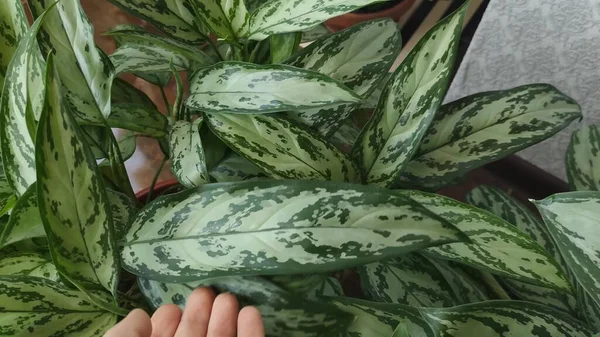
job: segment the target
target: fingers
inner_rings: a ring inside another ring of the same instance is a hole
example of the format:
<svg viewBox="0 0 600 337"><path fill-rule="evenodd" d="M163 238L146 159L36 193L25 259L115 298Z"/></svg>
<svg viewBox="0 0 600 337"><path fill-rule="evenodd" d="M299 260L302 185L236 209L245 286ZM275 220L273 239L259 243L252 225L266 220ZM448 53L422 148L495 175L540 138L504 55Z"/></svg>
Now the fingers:
<svg viewBox="0 0 600 337"><path fill-rule="evenodd" d="M151 320L153 329L152 332L152 337L173 337L175 334L182 316L182 311L177 305L173 304L168 304L160 307L152 316Z"/></svg>
<svg viewBox="0 0 600 337"><path fill-rule="evenodd" d="M244 307L240 312L238 318L238 337L264 337L265 333L264 326L261 315L257 308L253 307Z"/></svg>
<svg viewBox="0 0 600 337"><path fill-rule="evenodd" d="M111 329L105 334L105 337L120 337L124 336L135 337L150 337L152 334L152 324L149 316L142 309L136 309L131 312L120 322Z"/></svg>
<svg viewBox="0 0 600 337"><path fill-rule="evenodd" d="M214 300L215 300L215 295L213 291L207 288L198 288L192 292L188 299L183 313L174 337L202 337L206 336Z"/></svg>
<svg viewBox="0 0 600 337"><path fill-rule="evenodd" d="M226 293L218 295L213 305L208 331L207 337L236 337L237 327L237 321L239 306L235 296Z"/></svg>

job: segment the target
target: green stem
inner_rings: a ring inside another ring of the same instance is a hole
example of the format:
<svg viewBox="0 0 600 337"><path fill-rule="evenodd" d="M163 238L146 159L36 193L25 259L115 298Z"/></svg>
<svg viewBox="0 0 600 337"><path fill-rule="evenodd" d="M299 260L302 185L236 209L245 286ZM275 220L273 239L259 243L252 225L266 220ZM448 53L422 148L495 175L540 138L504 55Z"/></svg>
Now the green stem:
<svg viewBox="0 0 600 337"><path fill-rule="evenodd" d="M498 282L494 276L487 272L480 272L482 279L494 293L500 299L506 300L510 300L512 299L506 292L499 282Z"/></svg>
<svg viewBox="0 0 600 337"><path fill-rule="evenodd" d="M153 192L159 176L162 171L167 160L168 160L166 156L163 156L163 158L154 176L151 184L149 190L145 203L147 204L152 200Z"/></svg>
<svg viewBox="0 0 600 337"><path fill-rule="evenodd" d="M166 94L163 86L160 86L160 88L161 96L165 105L166 106L168 115L171 116L172 114L172 109L170 105L166 96Z"/></svg>

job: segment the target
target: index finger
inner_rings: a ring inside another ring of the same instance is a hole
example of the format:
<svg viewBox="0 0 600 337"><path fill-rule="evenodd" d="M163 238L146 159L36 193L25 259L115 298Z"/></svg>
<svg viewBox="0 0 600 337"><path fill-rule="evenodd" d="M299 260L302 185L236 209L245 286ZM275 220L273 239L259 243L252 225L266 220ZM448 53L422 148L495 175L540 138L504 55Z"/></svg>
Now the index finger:
<svg viewBox="0 0 600 337"><path fill-rule="evenodd" d="M257 308L249 306L250 307L244 307L240 312L238 318L238 337L265 337L265 332L264 325L261 314Z"/></svg>

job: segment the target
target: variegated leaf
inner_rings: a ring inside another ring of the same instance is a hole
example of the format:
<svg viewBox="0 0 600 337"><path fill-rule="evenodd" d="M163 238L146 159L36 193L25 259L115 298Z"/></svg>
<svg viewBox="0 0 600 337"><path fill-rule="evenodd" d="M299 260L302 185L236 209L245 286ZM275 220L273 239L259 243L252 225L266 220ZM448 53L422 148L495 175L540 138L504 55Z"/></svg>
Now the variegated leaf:
<svg viewBox="0 0 600 337"><path fill-rule="evenodd" d="M201 116L193 122L181 120L174 123L169 133L169 144L170 162L171 170L181 184L189 189L209 182L209 180L202 141L200 135L199 129L203 122L203 117Z"/></svg>
<svg viewBox="0 0 600 337"><path fill-rule="evenodd" d="M4 247L16 242L32 238L45 237L45 233L38 207L37 192L37 187L35 182L29 188L18 200L11 212L8 223L4 227L0 239L0 247Z"/></svg>
<svg viewBox="0 0 600 337"><path fill-rule="evenodd" d="M466 2L460 9L434 26L419 42L412 50L391 77L371 118L360 134L353 154L369 184L388 187L394 184L412 157L417 151L426 131L438 110L448 88L452 70L458 49L464 14L468 5Z"/></svg>
<svg viewBox="0 0 600 337"><path fill-rule="evenodd" d="M210 171L233 154L229 150L226 144L219 139L210 128L207 123L203 123L203 124L200 128L200 137L201 137L205 155L207 169Z"/></svg>
<svg viewBox="0 0 600 337"><path fill-rule="evenodd" d="M285 62L290 65L319 72L343 83L362 97L368 97L386 75L400 51L401 39L397 24L393 20L385 19L364 22L337 33L325 36L315 41ZM342 104L331 108L314 109L286 112L286 116L311 127L327 137L332 135L359 105Z"/></svg>
<svg viewBox="0 0 600 337"><path fill-rule="evenodd" d="M306 30L314 27L330 18L344 14L365 6L375 0L332 0L300 1L272 0L264 2L255 9L254 9L242 30L242 37L246 37L250 39L262 40L274 34Z"/></svg>
<svg viewBox="0 0 600 337"><path fill-rule="evenodd" d="M399 324L406 324L408 330L411 336L426 337L432 337L437 336L431 329L426 322L420 315L418 309L405 305L379 303L343 297L332 298L330 301L340 309L355 316L354 321L349 325L347 333L339 336L366 337L391 337Z"/></svg>
<svg viewBox="0 0 600 337"><path fill-rule="evenodd" d="M0 143L3 165L7 180L17 195L23 194L36 179L33 137L29 130L30 113L38 117L43 104L44 86L44 80L41 56L36 41L36 36L40 28L45 15L44 13L33 25L21 41L7 70L0 103Z"/></svg>
<svg viewBox="0 0 600 337"><path fill-rule="evenodd" d="M18 253L7 256L3 256L0 260L0 278L4 276L15 275L27 276L43 278L56 282L60 281L59 275L50 257L35 253Z"/></svg>
<svg viewBox="0 0 600 337"><path fill-rule="evenodd" d="M590 125L577 130L572 134L566 157L566 171L568 179L572 189L577 190L591 190L600 191L600 129L596 126Z"/></svg>
<svg viewBox="0 0 600 337"><path fill-rule="evenodd" d="M42 32L39 39L42 50L46 56L50 51L54 56L57 69L62 81L62 86L66 101L73 109L76 116L82 121L92 123L100 123L109 116L111 111L110 104L111 87L114 75L114 69L107 56L94 43L94 30L83 10L79 1L63 1L57 2L53 0L28 0L32 13L36 17L56 3L55 7L49 10L43 22Z"/></svg>
<svg viewBox="0 0 600 337"><path fill-rule="evenodd" d="M577 303L579 311L578 318L585 322L595 331L600 331L600 305L596 304L589 294L579 285L577 285Z"/></svg>
<svg viewBox="0 0 600 337"><path fill-rule="evenodd" d="M362 97L368 97L386 75L397 56L401 46L401 37L396 23L389 19L363 22L337 33L325 36L317 40L288 59L284 63L297 67L318 72L339 81ZM333 107L285 112L287 117L309 126L328 137L332 135L350 115L358 105L341 104Z"/></svg>
<svg viewBox="0 0 600 337"><path fill-rule="evenodd" d="M488 290L478 277L477 273L473 273L473 270L468 270L468 267L462 266L451 262L424 256L430 263L434 265L443 276L445 280L452 290L459 303L466 304L486 301L492 298Z"/></svg>
<svg viewBox="0 0 600 337"><path fill-rule="evenodd" d="M138 216L123 245L122 258L126 269L139 276L166 282L184 282L197 279L238 275L269 275L295 273L322 273L367 263L441 244L465 239L459 231L448 225L408 198L386 190L347 184L311 181L268 181L219 184L209 184L158 199L146 207Z"/></svg>
<svg viewBox="0 0 600 337"><path fill-rule="evenodd" d="M184 307L189 294L198 286L211 286L220 291L234 293L244 305L254 305L260 310L265 327L267 337L298 337L333 336L342 332L350 322L351 317L330 304L309 300L283 290L267 280L257 277L235 278L221 278L199 283L188 284L160 283L156 281L141 279L139 284L143 294L154 308L164 304L173 303Z"/></svg>
<svg viewBox="0 0 600 337"><path fill-rule="evenodd" d="M553 259L549 257L542 247L529 237L517 230L514 226L487 212L443 196L416 191L402 191L397 193L407 196L424 206L434 213L451 223L468 236L471 242L459 242L426 249L427 255L463 263L494 274L515 279L524 282L569 292L571 288L564 274Z"/></svg>
<svg viewBox="0 0 600 337"><path fill-rule="evenodd" d="M415 185L432 189L437 188L456 178L463 176L469 171L513 153L546 139L565 127L572 121L581 116L581 109L574 101L551 86L542 84L534 84L507 90L476 94L442 106L421 144L418 152L408 165L401 178L402 185Z"/></svg>
<svg viewBox="0 0 600 337"><path fill-rule="evenodd" d="M156 138L162 138L167 134L168 120L156 107L152 101L141 91L123 80L117 78L114 82L112 93L112 110L111 114L107 120L108 125L113 128L120 128L132 131Z"/></svg>
<svg viewBox="0 0 600 337"><path fill-rule="evenodd" d="M126 235L134 221L138 211L136 206L131 199L123 193L106 188L106 193L110 204L114 227L115 237L116 240L122 240Z"/></svg>
<svg viewBox="0 0 600 337"><path fill-rule="evenodd" d="M96 306L88 299L87 295L77 290L72 290L49 280L43 278L27 276L5 276L0 278L0 301L2 305L0 312L1 319L0 330L4 336L24 337L28 336L45 337L59 336L64 337L100 337L117 322L117 316ZM98 293L97 295L108 301L110 300L108 295Z"/></svg>
<svg viewBox="0 0 600 337"><path fill-rule="evenodd" d="M600 307L600 238L597 234L600 223L600 192L572 192L553 195L535 203L569 268L573 273L579 284Z"/></svg>
<svg viewBox="0 0 600 337"><path fill-rule="evenodd" d="M244 0L189 0L196 14L208 28L220 38L227 40L237 40L237 36L239 36L243 27L247 20L249 15Z"/></svg>
<svg viewBox="0 0 600 337"><path fill-rule="evenodd" d="M28 26L27 19L21 3L17 1L2 1L0 4L0 86L0 93L7 74L8 68L13 56L17 50L19 42L26 34L29 27Z"/></svg>
<svg viewBox="0 0 600 337"><path fill-rule="evenodd" d="M362 291L367 295L367 299L379 302L403 304L420 307L449 307L460 303L455 299L453 291L437 268L425 258L418 254L411 254L377 262L359 267Z"/></svg>
<svg viewBox="0 0 600 337"><path fill-rule="evenodd" d="M49 241L51 254L56 267L61 273L78 282L96 287L101 286L116 295L119 272L119 262L114 237L110 205L94 158L86 142L82 141L81 132L77 123L63 104L59 81L56 75L51 56L48 60L46 100L40 120L36 142L37 190L40 215Z"/></svg>
<svg viewBox="0 0 600 337"><path fill-rule="evenodd" d="M130 159L136 151L136 137L133 131L128 130L121 133L118 138L117 143L123 161ZM109 157L98 163L99 166L105 166L109 167L111 165Z"/></svg>
<svg viewBox="0 0 600 337"><path fill-rule="evenodd" d="M307 293L307 299L316 299L326 297L333 297L344 296L344 291L340 281L333 277L328 277L319 284Z"/></svg>
<svg viewBox="0 0 600 337"><path fill-rule="evenodd" d="M150 0L107 0L127 12L148 22L170 36L189 44L197 44L205 40L207 36L204 32L204 28L197 25L194 18L194 14L190 12L188 0L166 0L162 1Z"/></svg>
<svg viewBox="0 0 600 337"><path fill-rule="evenodd" d="M219 114L207 114L207 119L211 128L227 145L265 171L271 177L277 179L302 179L357 182L359 178L353 163L341 152L331 144L290 121L272 116L263 115Z"/></svg>
<svg viewBox="0 0 600 337"><path fill-rule="evenodd" d="M304 43L308 42L312 42L326 35L331 33L331 31L327 28L325 24L320 24L309 29L302 31L302 41L300 41Z"/></svg>
<svg viewBox="0 0 600 337"><path fill-rule="evenodd" d="M295 274L293 275L274 275L268 278L272 282L281 288L288 291L298 293L305 294L311 291L316 287L320 286L328 278L328 274Z"/></svg>
<svg viewBox="0 0 600 337"><path fill-rule="evenodd" d="M285 65L261 65L239 62L220 62L218 64L200 69L190 78L190 95L186 102L186 106L191 109L219 113L223 112L232 113L266 113L328 106L340 103L352 103L358 102L362 99L342 84L322 74Z"/></svg>
<svg viewBox="0 0 600 337"><path fill-rule="evenodd" d="M301 40L302 34L301 32L291 32L289 33L285 33L273 35L269 37L270 51L270 55L271 63L275 64L280 63L295 53Z"/></svg>
<svg viewBox="0 0 600 337"><path fill-rule="evenodd" d="M209 173L210 177L217 182L231 182L257 180L264 180L268 179L267 174L257 166L243 157L234 153L232 153L226 157L213 168Z"/></svg>
<svg viewBox="0 0 600 337"><path fill-rule="evenodd" d="M587 337L591 336L591 332L583 323L564 313L539 304L520 301L489 301L450 308L420 308L421 314L437 332L438 337L469 337L474 335L481 336L530 336L541 337L554 336Z"/></svg>
<svg viewBox="0 0 600 337"><path fill-rule="evenodd" d="M331 136L330 142L343 152L346 153L350 153L354 144L360 133L360 130L354 123L351 119L347 119L340 127L332 137Z"/></svg>
<svg viewBox="0 0 600 337"><path fill-rule="evenodd" d="M567 273L568 270L562 257L547 228L541 220L522 204L512 198L507 194L501 190L493 187L485 186L480 186L470 191L466 198L469 203L488 211L498 216L508 222L514 225L521 231L527 234L538 243L557 261L563 272ZM575 311L575 298L571 295L559 292L555 290L528 284L506 278L503 283L509 292L524 300L545 304L561 310L570 311Z"/></svg>

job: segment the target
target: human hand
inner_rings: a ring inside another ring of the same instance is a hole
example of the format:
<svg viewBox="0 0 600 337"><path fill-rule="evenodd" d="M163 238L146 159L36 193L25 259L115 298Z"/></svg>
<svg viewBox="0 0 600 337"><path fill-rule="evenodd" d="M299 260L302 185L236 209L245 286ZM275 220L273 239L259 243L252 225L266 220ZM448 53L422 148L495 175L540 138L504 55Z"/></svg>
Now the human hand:
<svg viewBox="0 0 600 337"><path fill-rule="evenodd" d="M106 333L104 337L248 337L265 337L264 328L260 313L255 307L246 307L239 311L239 306L235 296L228 294L221 294L215 297L214 292L208 288L197 288L189 297L183 312L178 306L171 304L162 306L150 317L142 310L136 309Z"/></svg>

